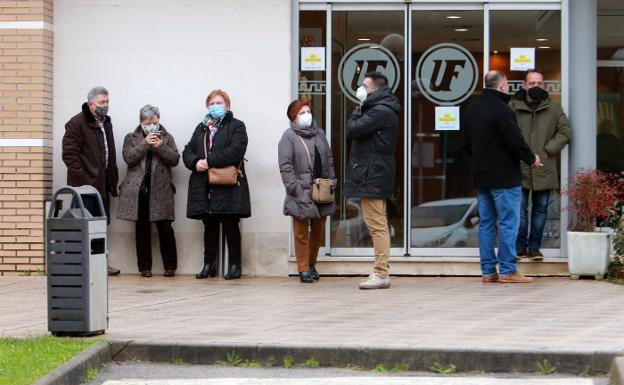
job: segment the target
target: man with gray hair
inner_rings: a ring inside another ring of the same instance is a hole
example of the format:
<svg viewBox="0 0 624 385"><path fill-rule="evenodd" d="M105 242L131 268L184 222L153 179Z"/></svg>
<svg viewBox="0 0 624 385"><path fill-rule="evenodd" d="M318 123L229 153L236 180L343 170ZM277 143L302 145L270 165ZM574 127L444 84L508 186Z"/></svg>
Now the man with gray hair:
<svg viewBox="0 0 624 385"><path fill-rule="evenodd" d="M521 131L517 124L515 115L508 104L510 97L507 93L508 86L506 77L501 71L490 71L485 75L484 88L479 98L468 107L460 120L464 137L464 149L471 159L473 180L477 195L480 220L479 233L479 245L483 283L529 283L534 281L518 272L516 266L516 251L515 244L519 228L522 178L520 167L520 160L530 166L537 167L541 165L540 158L532 152L522 135ZM496 255L494 245L498 226L498 255ZM497 273L497 263L500 269Z"/></svg>
<svg viewBox="0 0 624 385"><path fill-rule="evenodd" d="M109 196L118 196L117 190L118 174L112 124L111 119L108 115L109 101L109 93L105 88L97 86L91 89L87 96L87 102L83 103L81 112L70 119L65 126L66 131L62 143L62 158L67 167L67 185L74 186L90 185L96 188L102 197L108 222L110 225ZM90 212L98 211L96 202L88 199L84 202ZM108 275L119 275L120 271L108 265Z"/></svg>

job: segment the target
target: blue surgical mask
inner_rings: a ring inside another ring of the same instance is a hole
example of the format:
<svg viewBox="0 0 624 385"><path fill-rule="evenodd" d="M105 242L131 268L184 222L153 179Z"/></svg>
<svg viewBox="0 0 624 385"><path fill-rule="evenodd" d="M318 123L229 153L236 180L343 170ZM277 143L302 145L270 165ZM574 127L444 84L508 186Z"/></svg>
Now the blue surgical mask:
<svg viewBox="0 0 624 385"><path fill-rule="evenodd" d="M210 105L208 109L209 110L209 114L212 118L216 119L220 119L224 117L226 113L225 105L221 104L213 104L215 105Z"/></svg>

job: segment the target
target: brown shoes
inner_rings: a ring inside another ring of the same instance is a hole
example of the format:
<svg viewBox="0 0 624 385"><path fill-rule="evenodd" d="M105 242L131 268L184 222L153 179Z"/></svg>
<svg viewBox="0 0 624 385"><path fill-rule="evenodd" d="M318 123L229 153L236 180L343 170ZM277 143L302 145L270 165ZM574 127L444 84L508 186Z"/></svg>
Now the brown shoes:
<svg viewBox="0 0 624 385"><path fill-rule="evenodd" d="M531 283L534 281L533 278L527 277L522 274L518 272L508 275L500 275L498 278L498 282L501 283Z"/></svg>
<svg viewBox="0 0 624 385"><path fill-rule="evenodd" d="M175 270L171 269L166 269L164 272L164 276L167 277L174 277L175 275Z"/></svg>
<svg viewBox="0 0 624 385"><path fill-rule="evenodd" d="M499 276L496 274L492 274L494 275L486 275L482 276L482 283L495 283L499 282Z"/></svg>
<svg viewBox="0 0 624 385"><path fill-rule="evenodd" d="M140 272L141 277L145 277L147 278L152 277L152 275L151 271L147 270L145 270Z"/></svg>

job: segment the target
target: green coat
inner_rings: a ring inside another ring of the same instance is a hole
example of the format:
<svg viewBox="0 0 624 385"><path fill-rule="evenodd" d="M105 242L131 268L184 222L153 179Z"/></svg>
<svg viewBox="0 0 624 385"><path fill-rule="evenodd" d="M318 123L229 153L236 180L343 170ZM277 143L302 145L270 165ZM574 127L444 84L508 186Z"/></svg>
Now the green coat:
<svg viewBox="0 0 624 385"><path fill-rule="evenodd" d="M533 168L521 162L522 176L522 188L539 191L559 188L558 163L557 155L571 140L571 129L569 121L564 112L560 103L548 98L542 101L534 111L524 101L525 92L519 91L508 104L516 114L518 124L525 139L533 152L540 157L543 167Z"/></svg>

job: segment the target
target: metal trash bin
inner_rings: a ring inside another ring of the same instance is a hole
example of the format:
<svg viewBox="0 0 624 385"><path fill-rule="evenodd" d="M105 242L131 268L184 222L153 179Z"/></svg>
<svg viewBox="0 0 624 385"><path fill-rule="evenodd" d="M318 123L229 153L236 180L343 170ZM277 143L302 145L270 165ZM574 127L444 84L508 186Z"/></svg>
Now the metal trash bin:
<svg viewBox="0 0 624 385"><path fill-rule="evenodd" d="M46 243L48 310L48 330L55 335L88 335L103 334L108 325L107 249L107 220L101 196L93 186L70 187L66 186L57 190L53 197L46 221ZM61 194L72 194L72 203L61 217L58 216L62 201L57 198ZM98 201L99 212L93 214L84 207L83 196L87 196Z"/></svg>

